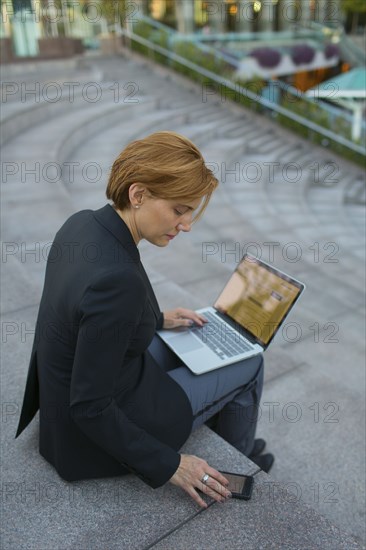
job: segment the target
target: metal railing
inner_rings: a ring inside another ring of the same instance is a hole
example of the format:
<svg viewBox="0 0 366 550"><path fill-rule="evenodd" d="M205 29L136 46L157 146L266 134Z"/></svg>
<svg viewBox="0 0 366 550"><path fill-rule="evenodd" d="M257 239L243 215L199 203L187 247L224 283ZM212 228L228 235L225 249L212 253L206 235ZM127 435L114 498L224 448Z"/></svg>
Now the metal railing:
<svg viewBox="0 0 366 550"><path fill-rule="evenodd" d="M282 115L290 120L299 124L308 130L309 135L314 132L343 146L354 152L362 155L366 155L366 148L363 147L319 125L300 115L256 94L245 88L238 88L238 84L211 71L206 69L187 59L128 30L123 30L124 35L128 41L132 40L147 48L150 56L155 52L166 57L170 62L175 62L195 72L202 77L207 78L209 83L210 81L215 83L219 86L223 86L235 94L240 94L274 113ZM302 93L296 90L297 94Z"/></svg>
<svg viewBox="0 0 366 550"><path fill-rule="evenodd" d="M333 35L346 60L351 62L357 66L364 66L366 62L366 53L346 34L343 26L333 27L327 26L317 22L311 21L308 26L324 36L329 35L327 36Z"/></svg>
<svg viewBox="0 0 366 550"><path fill-rule="evenodd" d="M239 66L239 60L233 59L233 57L226 54L209 45L205 44L198 40L190 40L187 36L191 37L195 35L188 35L179 33L170 27L159 22L139 13L138 19L133 22L135 23L142 22L147 24L154 28L163 32L167 35L169 44L171 47L180 42L194 43L194 44L201 52L210 54L215 56L216 59L224 61L230 65L231 65L235 71ZM133 23L132 28L133 30Z"/></svg>
<svg viewBox="0 0 366 550"><path fill-rule="evenodd" d="M350 130L353 122L353 114L345 111L335 105L322 101L321 103L313 99L294 87L280 80L271 80L269 83L272 87L281 90L282 94L288 98L299 99L307 104L310 109L315 105L321 110L321 116L326 117L329 125L332 126L334 123L334 127L341 120L345 121ZM361 124L362 138L365 139L366 133L366 122L364 119ZM334 89L329 89L329 99L335 91ZM336 128L330 128L335 132Z"/></svg>

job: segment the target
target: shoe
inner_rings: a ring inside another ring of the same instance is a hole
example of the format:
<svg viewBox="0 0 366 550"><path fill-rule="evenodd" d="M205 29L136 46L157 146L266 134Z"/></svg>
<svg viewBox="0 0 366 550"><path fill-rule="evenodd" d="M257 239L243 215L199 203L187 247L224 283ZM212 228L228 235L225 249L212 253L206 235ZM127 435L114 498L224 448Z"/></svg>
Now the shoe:
<svg viewBox="0 0 366 550"><path fill-rule="evenodd" d="M265 440L261 439L255 439L253 449L249 456L249 458L255 457L261 454L263 451L266 445L266 444Z"/></svg>
<svg viewBox="0 0 366 550"><path fill-rule="evenodd" d="M253 462L258 466L265 472L268 473L270 470L274 462L274 456L270 453L266 454L251 458L249 459Z"/></svg>

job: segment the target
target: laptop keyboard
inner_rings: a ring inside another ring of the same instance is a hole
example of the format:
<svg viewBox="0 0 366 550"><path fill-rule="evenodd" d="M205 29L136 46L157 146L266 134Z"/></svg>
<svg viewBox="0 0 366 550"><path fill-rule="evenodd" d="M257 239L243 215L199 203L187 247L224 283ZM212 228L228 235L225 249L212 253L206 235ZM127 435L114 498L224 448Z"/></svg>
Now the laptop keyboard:
<svg viewBox="0 0 366 550"><path fill-rule="evenodd" d="M232 357L247 351L253 349L253 346L239 338L239 334L226 323L222 321L219 317L211 312L204 312L204 316L210 321L202 327L194 328L190 330L198 337L217 355L222 359L228 357Z"/></svg>

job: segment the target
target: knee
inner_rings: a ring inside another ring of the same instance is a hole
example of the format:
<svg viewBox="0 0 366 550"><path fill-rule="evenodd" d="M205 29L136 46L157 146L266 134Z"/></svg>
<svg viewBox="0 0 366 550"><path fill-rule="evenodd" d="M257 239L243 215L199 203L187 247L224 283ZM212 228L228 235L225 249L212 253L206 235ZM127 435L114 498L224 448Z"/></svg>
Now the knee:
<svg viewBox="0 0 366 550"><path fill-rule="evenodd" d="M257 369L255 377L257 380L261 380L263 384L264 370L264 359L263 354L261 354L256 357L258 364Z"/></svg>
<svg viewBox="0 0 366 550"><path fill-rule="evenodd" d="M264 370L264 358L263 354L259 354L257 357L258 365L258 372L260 372Z"/></svg>

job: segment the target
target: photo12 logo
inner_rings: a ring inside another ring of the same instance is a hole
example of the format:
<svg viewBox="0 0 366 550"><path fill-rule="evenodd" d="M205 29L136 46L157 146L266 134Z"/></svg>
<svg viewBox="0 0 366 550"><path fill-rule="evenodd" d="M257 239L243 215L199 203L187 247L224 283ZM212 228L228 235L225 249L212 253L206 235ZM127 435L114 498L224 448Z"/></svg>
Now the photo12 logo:
<svg viewBox="0 0 366 550"><path fill-rule="evenodd" d="M91 104L107 99L112 99L114 103L139 103L137 95L139 91L139 87L136 82L130 81L124 83L115 81L111 84L106 85L102 85L98 82L87 82L82 83L77 81L49 82L43 83L36 81L31 83L27 82L20 82L6 81L1 83L1 96L4 103L17 99L22 103L56 103L62 101L73 104L77 101L83 101Z"/></svg>
<svg viewBox="0 0 366 550"><path fill-rule="evenodd" d="M306 255L306 260L311 260L315 263L339 263L337 256L340 249L339 245L334 242L319 243L318 241L311 243L306 247L301 246L298 242L292 241L282 244L278 241L271 241L259 242L255 241L230 243L224 242L206 241L201 244L201 257L203 263L207 263L209 259L214 257L222 263L231 262L239 263L245 254L249 254L259 259L266 255L268 262L273 263L279 260L283 260L290 263L297 263Z"/></svg>
<svg viewBox="0 0 366 550"><path fill-rule="evenodd" d="M50 0L46 2L41 0L18 0L16 1L6 0L1 4L5 5L1 11L1 17L2 23L7 23L16 15L18 21L22 23L31 21L33 22L47 24L68 24L72 23L89 24L89 25L99 23L105 19L122 22L137 22L140 9L140 1L120 0L104 1L89 1L85 2L77 0L58 1Z"/></svg>
<svg viewBox="0 0 366 550"><path fill-rule="evenodd" d="M66 502L74 505L78 503L94 505L98 503L121 504L125 498L123 488L117 484L112 488L107 488L102 484L92 480L88 480L87 484L80 485L65 483L61 481L57 482L49 481L15 481L3 481L1 485L1 500L4 505L10 505L16 503L20 503L32 505L53 505L56 503Z"/></svg>

